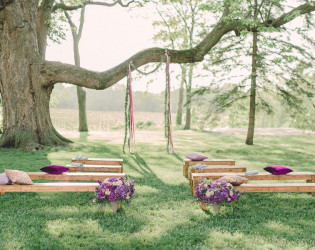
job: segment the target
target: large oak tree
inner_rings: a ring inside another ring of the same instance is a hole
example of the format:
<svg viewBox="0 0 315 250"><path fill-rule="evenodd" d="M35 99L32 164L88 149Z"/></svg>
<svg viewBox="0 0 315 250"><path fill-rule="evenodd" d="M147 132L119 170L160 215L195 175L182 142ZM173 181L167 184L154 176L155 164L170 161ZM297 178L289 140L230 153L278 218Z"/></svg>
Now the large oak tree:
<svg viewBox="0 0 315 250"><path fill-rule="evenodd" d="M57 3L53 0L0 0L0 91L3 103L3 133L0 143L1 147L27 147L31 149L43 145L65 145L70 141L61 136L53 127L49 112L49 102L52 91L56 83L68 83L94 89L104 89L111 86L126 76L126 72L130 61L137 67L153 62L160 62L161 58L165 52L165 48L149 48L137 53L127 60L112 68L102 72L95 72L76 66L58 62L46 61L45 56L49 23L52 12L60 8L65 10L78 9L84 5L93 4L91 0L77 6L68 6L62 3ZM207 53L220 41L221 37L232 31L238 33L242 30L253 30L259 27L271 27L278 28L299 16L315 10L315 1L303 4L266 22L253 25L246 22L241 18L234 19L232 14L234 10L233 6L242 1L227 0L217 2L222 3L222 17L197 46L187 50L169 50L172 63L190 63L202 61ZM107 4L123 4L121 0L117 0ZM244 13L244 20L247 14Z"/></svg>

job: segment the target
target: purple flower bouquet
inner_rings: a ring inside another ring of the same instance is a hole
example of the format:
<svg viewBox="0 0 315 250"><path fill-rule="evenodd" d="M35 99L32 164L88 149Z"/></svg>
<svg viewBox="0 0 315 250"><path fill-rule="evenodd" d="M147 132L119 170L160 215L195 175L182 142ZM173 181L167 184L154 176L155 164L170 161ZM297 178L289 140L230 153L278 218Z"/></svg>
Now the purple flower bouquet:
<svg viewBox="0 0 315 250"><path fill-rule="evenodd" d="M95 190L95 194L96 198L92 202L97 202L101 204L101 205L105 205L107 201L111 203L112 205L112 202L120 202L121 200L125 200L129 203L131 198L134 194L135 189L134 186L134 180L132 179L126 179L123 177L117 178L113 177L105 179L102 183L102 181L98 181L99 185Z"/></svg>
<svg viewBox="0 0 315 250"><path fill-rule="evenodd" d="M238 190L234 189L233 185L224 181L219 181L217 180L213 181L204 179L197 187L196 190L196 195L200 205L203 210L207 209L206 208L206 204L208 203L212 203L216 213L217 215L219 212L220 207L223 202L232 202L236 200L241 194Z"/></svg>

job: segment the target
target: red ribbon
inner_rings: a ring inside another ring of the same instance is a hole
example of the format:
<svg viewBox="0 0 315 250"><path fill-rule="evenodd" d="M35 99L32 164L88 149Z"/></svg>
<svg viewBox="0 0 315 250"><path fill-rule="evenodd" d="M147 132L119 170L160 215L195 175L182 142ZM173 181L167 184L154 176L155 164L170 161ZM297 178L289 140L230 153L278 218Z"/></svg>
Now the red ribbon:
<svg viewBox="0 0 315 250"><path fill-rule="evenodd" d="M135 134L134 123L133 106L132 90L131 81L131 70L132 60L129 64L129 86L130 104L130 137L129 139L130 151L132 154L132 150L134 154L136 152L135 141Z"/></svg>
<svg viewBox="0 0 315 250"><path fill-rule="evenodd" d="M169 55L167 50L166 49L165 53L167 60L167 73L168 89L168 105L169 121L169 139L171 147L171 149L172 153L176 153L174 151L173 145L172 134L171 124L172 126L171 117L171 111L170 102L171 104L170 95L171 95L170 88L170 82L169 65L170 61L169 60Z"/></svg>

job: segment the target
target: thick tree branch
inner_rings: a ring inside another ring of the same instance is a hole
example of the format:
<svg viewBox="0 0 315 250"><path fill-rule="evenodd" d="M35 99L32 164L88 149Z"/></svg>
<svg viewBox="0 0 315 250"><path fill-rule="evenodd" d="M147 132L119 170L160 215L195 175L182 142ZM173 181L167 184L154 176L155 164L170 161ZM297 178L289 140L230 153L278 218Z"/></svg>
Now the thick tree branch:
<svg viewBox="0 0 315 250"><path fill-rule="evenodd" d="M50 0L43 0L38 8L37 23L37 34L39 50L39 54L40 54L42 58L45 58L46 49L47 41L47 37L49 25L50 24L46 21L50 20L51 16L51 10L54 3L54 1Z"/></svg>
<svg viewBox="0 0 315 250"><path fill-rule="evenodd" d="M49 79L49 84L43 87L47 87L51 84L54 84L60 82L67 83L71 83L79 86L96 89L106 89L125 77L131 60L136 68L151 62L160 62L162 57L165 55L165 49L159 48L151 48L139 52L130 58L113 68L103 72L97 72L91 71L72 65L55 62L41 61L34 63L33 67L38 67L38 69L44 78ZM176 63L185 63L202 61L203 57L198 57L198 52L197 54L194 48L189 50L169 50L171 58L171 62Z"/></svg>
<svg viewBox="0 0 315 250"><path fill-rule="evenodd" d="M126 76L126 73L131 60L136 68L149 63L156 62L160 62L165 53L165 49L161 48L151 48L139 52L125 61L109 70L102 72L95 72L71 65L65 64L58 62L51 62L40 60L36 63L34 63L33 67L37 67L36 70L39 70L43 77L48 83L44 87L60 82L69 83L84 87L96 89L104 89L111 86ZM171 63L188 63L199 62L203 60L205 55L217 44L224 35L231 31L249 30L251 31L260 27L271 27L268 23L255 24L254 28L248 25L246 25L239 20L224 21L224 18L221 19L208 35L195 47L187 50L168 50L171 58ZM315 2L310 2L296 8L274 20L271 25L276 28L289 22L298 16L297 11L301 14L309 13L315 10Z"/></svg>
<svg viewBox="0 0 315 250"><path fill-rule="evenodd" d="M276 28L277 28L291 21L297 17L298 16L315 11L315 1L313 1L299 6L293 9L289 12L284 14L275 20L273 21L271 25Z"/></svg>
<svg viewBox="0 0 315 250"><path fill-rule="evenodd" d="M100 2L86 1L79 5L69 6L63 3L59 3L53 6L53 12L57 10L57 9L61 9L65 11L70 11L79 9L87 5L97 5L101 6L112 7L118 4L123 7L129 7L129 5L138 1L132 0L125 4L121 1L123 0L118 0L112 3Z"/></svg>

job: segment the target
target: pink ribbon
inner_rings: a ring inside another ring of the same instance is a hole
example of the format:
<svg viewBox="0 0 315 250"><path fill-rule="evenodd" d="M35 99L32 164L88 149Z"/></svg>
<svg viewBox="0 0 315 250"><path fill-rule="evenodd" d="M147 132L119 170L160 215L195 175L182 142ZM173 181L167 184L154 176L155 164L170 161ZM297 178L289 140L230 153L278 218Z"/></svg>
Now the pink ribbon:
<svg viewBox="0 0 315 250"><path fill-rule="evenodd" d="M136 153L135 140L135 134L134 123L133 106L132 90L131 81L131 72L132 60L129 64L129 86L130 104L130 136L129 140L130 148L130 152Z"/></svg>
<svg viewBox="0 0 315 250"><path fill-rule="evenodd" d="M172 153L176 153L174 151L173 145L172 134L171 124L172 126L171 117L171 111L170 102L171 104L170 97L171 94L170 89L170 82L169 65L169 55L167 50L166 49L165 53L167 60L167 73L168 89L168 94L169 92L168 98L169 120L169 137L171 148Z"/></svg>

